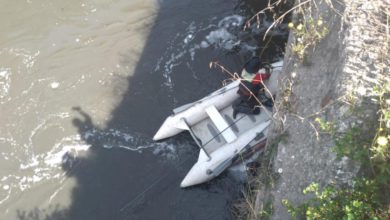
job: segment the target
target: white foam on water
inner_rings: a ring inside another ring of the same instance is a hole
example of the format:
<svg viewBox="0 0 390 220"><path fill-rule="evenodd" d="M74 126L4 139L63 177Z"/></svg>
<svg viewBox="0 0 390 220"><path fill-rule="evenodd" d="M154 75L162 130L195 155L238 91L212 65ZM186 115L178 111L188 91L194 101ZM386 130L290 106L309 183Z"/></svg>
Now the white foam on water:
<svg viewBox="0 0 390 220"><path fill-rule="evenodd" d="M239 42L235 41L236 37L227 30L223 28L210 32L206 37L206 39L208 43L208 45L212 45L229 50L231 50L233 47L234 46L239 44Z"/></svg>
<svg viewBox="0 0 390 220"><path fill-rule="evenodd" d="M153 146L136 146L138 147L130 146L120 145L117 147L132 151L136 151L141 153L143 149L151 148Z"/></svg>
<svg viewBox="0 0 390 220"><path fill-rule="evenodd" d="M212 31L205 37L205 41L202 41L200 45L201 48L206 48L210 46L213 46L217 48L222 48L227 50L231 50L235 46L236 46L240 44L240 40L238 38L235 34L243 23L244 21L244 17L239 15L232 15L224 18L218 22L218 27L217 29Z"/></svg>
<svg viewBox="0 0 390 220"><path fill-rule="evenodd" d="M228 168L228 171L234 178L235 179L241 182L245 182L248 178L246 165L243 163L241 163L239 164Z"/></svg>
<svg viewBox="0 0 390 220"><path fill-rule="evenodd" d="M244 21L244 17L237 15L232 15L223 18L215 23L214 19L199 23L191 22L187 27L184 35L178 33L169 43L169 45L162 57L159 58L154 69L154 72L164 71L162 73L164 80L164 85L168 88L170 92L173 92L174 82L171 75L175 67L183 64L184 57L189 56L192 62L195 58L196 50L204 49L213 46L216 48L220 48L230 50L241 43L233 33L238 31ZM201 32L209 32L205 37L199 37ZM215 24L209 24L213 22Z"/></svg>
<svg viewBox="0 0 390 220"><path fill-rule="evenodd" d="M50 85L51 88L54 89L58 88L60 84L59 82L52 82Z"/></svg>
<svg viewBox="0 0 390 220"><path fill-rule="evenodd" d="M31 73L32 68L34 65L38 56L40 55L40 51L32 52L26 49L22 48L11 48L9 49L5 48L4 50L6 51L11 55L22 58L22 62L26 68L27 71L25 72L19 72L22 73L27 73L27 74Z"/></svg>
<svg viewBox="0 0 390 220"><path fill-rule="evenodd" d="M58 179L61 181L66 178L66 174L62 167L64 163L70 164L72 167L73 160L77 160L81 152L87 151L91 146L84 144L79 135L72 135L74 136L65 137L53 146L53 148L47 152L34 155L27 161L23 161L20 165L20 172L16 172L11 175L1 177L2 183L7 185L11 188L18 189L13 192L15 193L27 190L42 182ZM7 198L2 199L3 203Z"/></svg>
<svg viewBox="0 0 390 220"><path fill-rule="evenodd" d="M111 129L107 131L90 130L84 134L84 139L88 140L88 139L92 140L93 138L106 139L111 139L115 140L115 143L103 143L102 145L106 150L118 149L118 148L140 153L141 153L146 149L153 149L153 155L160 156L166 159L172 160L177 159L178 156L176 147L174 144L163 142L152 142L141 137L134 136L130 134L121 131L119 130Z"/></svg>
<svg viewBox="0 0 390 220"><path fill-rule="evenodd" d="M33 82L28 83L29 88L23 89L20 94L12 94L14 95L11 99L10 92L13 88L12 83L18 83L18 87L15 87L15 89L20 89L20 84L13 79L17 74L20 79L24 78L19 76L33 73L33 67L36 61L38 56L40 55L40 51L32 52L26 49L22 48L4 48L0 50L0 54L4 55L8 58L14 59L17 64L15 67L10 68L8 63L4 64L0 63L0 79L0 105L10 101L15 98L16 98L20 95L24 95L28 90L32 88Z"/></svg>
<svg viewBox="0 0 390 220"><path fill-rule="evenodd" d="M96 137L100 137L103 139L113 139L117 141L114 143L106 143L102 145L106 150L115 149L119 148L131 151L136 152L142 153L143 150L151 148L160 149L166 151L167 147L167 143L157 143L146 140L141 137L137 137L127 133L121 131L119 130L111 129L108 131L102 131L92 130L87 132L84 136L85 139L92 139ZM167 156L170 158L174 158L175 151L171 145L169 148L172 155Z"/></svg>
<svg viewBox="0 0 390 220"><path fill-rule="evenodd" d="M47 129L47 128L56 124L57 124L56 120L59 120L68 118L72 115L68 112L61 112L53 114L48 114L45 118L40 120L34 129L32 129L30 134L29 136L28 143L26 147L26 155L30 155L33 156L34 154L34 145L33 140L34 136L38 134L40 132L39 131Z"/></svg>
<svg viewBox="0 0 390 220"><path fill-rule="evenodd" d="M86 144L85 145L79 134L63 137L57 141L48 151L41 153L37 153L35 147L34 136L48 129L53 125L65 129L59 125L62 123L58 120L66 119L70 117L70 113L66 112L62 112L54 114L49 114L43 119L39 121L34 129L32 129L25 143L19 143L15 141L13 137L8 137L3 133L6 136L0 137L0 143L5 143L5 146L9 146L10 149L3 149L2 156L8 160L3 160L4 165L13 169L17 169L11 173L13 174L1 175L0 177L2 185L0 189L9 190L8 194L2 193L0 191L0 204L4 202L10 198L11 189L13 194L18 194L44 182L51 181L56 179L60 180L66 178L66 174L62 167L66 162L67 166L73 167L73 162L82 154L80 153L86 151L91 147Z"/></svg>
<svg viewBox="0 0 390 220"><path fill-rule="evenodd" d="M52 168L61 168L62 163L63 164L67 154L71 154L73 157L77 157L80 153L80 152L84 152L88 150L91 146L83 143L79 135L75 135L71 136L62 138L59 142L54 145L52 149L47 152L39 154L33 154L31 158L25 163L20 164L20 169L22 170L33 169L35 174L39 174L48 170L52 170ZM37 176L31 179L37 179Z"/></svg>
<svg viewBox="0 0 390 220"><path fill-rule="evenodd" d="M188 34L184 40L184 43L187 44L191 41L193 40L194 36L193 34Z"/></svg>
<svg viewBox="0 0 390 220"><path fill-rule="evenodd" d="M178 155L177 150L177 146L171 143L165 142L153 142L150 140L139 137L120 131L120 130L111 129L108 131L100 131L92 130L86 133L85 138L88 139L88 138L101 137L104 139L114 139L117 141L114 143L106 143L102 145L105 149L111 150L119 148L135 152L142 153L146 149L153 149L152 153L163 158L172 160L177 159Z"/></svg>
<svg viewBox="0 0 390 220"><path fill-rule="evenodd" d="M204 41L202 41L200 45L201 48L206 48L210 46L210 44L208 42Z"/></svg>
<svg viewBox="0 0 390 220"><path fill-rule="evenodd" d="M20 164L20 168L21 170L25 170L36 166L39 165L39 162L37 158L33 157L34 158L30 158L30 160L23 164L24 163Z"/></svg>
<svg viewBox="0 0 390 220"><path fill-rule="evenodd" d="M173 81L171 77L171 73L172 73L174 67L179 65L180 63L181 62L176 62L186 54L186 51L182 51L176 54L171 54L171 56L169 60L165 62L164 67L163 78L164 76L165 80L164 84L171 90L173 89L174 85Z"/></svg>
<svg viewBox="0 0 390 220"><path fill-rule="evenodd" d="M227 28L225 29L232 27L239 27L244 24L245 18L243 16L237 15L230 15L232 16L228 16L219 21L218 26L218 27L223 28Z"/></svg>
<svg viewBox="0 0 390 220"><path fill-rule="evenodd" d="M53 125L61 128L61 119L67 120L73 116L67 112L62 112L54 114L48 114L45 118L38 121L34 129L31 130L30 134L25 141L27 143L18 143L11 137L4 136L0 137L0 143L4 143L13 150L9 152L2 152L3 156L9 158L9 161L3 160L6 163L15 164L17 170L11 174L3 175L0 176L1 181L0 190L0 204L17 195L24 191L33 189L34 187L49 181L55 181L59 186L67 177L66 172L63 168L65 165L71 169L77 164L77 160L83 157L92 147L88 142L98 140L107 150L122 149L140 153L145 149L152 148L154 154L166 159L171 159L173 160L177 158L177 150L175 145L167 143L155 143L150 140L127 133L120 130L113 129L105 130L92 129L83 135L77 134L61 137L46 152L40 152L36 149L36 135L41 135L43 131L50 129ZM50 199L54 198L59 189L50 196Z"/></svg>
<svg viewBox="0 0 390 220"><path fill-rule="evenodd" d="M6 187L7 189L2 188L6 191L7 191L3 199L0 200L0 205L9 199L11 195L12 189L10 186ZM0 195L3 195L2 192Z"/></svg>
<svg viewBox="0 0 390 220"><path fill-rule="evenodd" d="M176 146L172 144L161 142L163 143L156 143L152 146L154 147L153 154L158 155L156 156L161 156L167 159L172 160L177 159L178 155Z"/></svg>
<svg viewBox="0 0 390 220"><path fill-rule="evenodd" d="M103 147L107 149L112 149L114 147L112 145L108 145L104 144Z"/></svg>
<svg viewBox="0 0 390 220"><path fill-rule="evenodd" d="M240 159L242 160L237 163L237 162L232 166L228 168L228 172L237 180L243 182L247 182L248 180L248 170L247 165L248 163L256 161L259 157L262 152L262 150L255 152L250 157L246 159Z"/></svg>
<svg viewBox="0 0 390 220"><path fill-rule="evenodd" d="M7 98L11 87L11 69L9 68L1 68L0 66L0 102L4 101L2 100L6 98Z"/></svg>
<svg viewBox="0 0 390 220"><path fill-rule="evenodd" d="M91 146L90 145L82 144L76 144L72 145L68 145L60 147L60 146L54 148L59 148L51 151L47 153L43 159L43 162L48 166L53 167L57 167L64 163L67 157L65 156L70 153L73 157L77 157L78 156L80 152L84 152L88 150Z"/></svg>
<svg viewBox="0 0 390 220"><path fill-rule="evenodd" d="M84 144L79 134L75 135L64 137L56 142L52 148L46 152L40 153L35 152L34 148L35 148L33 140L35 135L39 133L40 131L48 129L52 126L60 123L58 120L69 118L70 114L67 112L62 112L54 114L50 114L45 118L38 122L35 128L31 130L31 132L26 143L18 143L11 137L0 137L0 143L4 142L8 146L12 147L11 152L3 151L1 155L9 159L3 161L8 166L15 166L19 168L19 171L12 172L12 175L5 176L1 176L1 184L6 188L13 189L13 193L18 193L27 190L44 181L47 181L55 179L62 179L66 177L65 172L62 168L63 164L66 163L72 165L72 160L77 159L81 152L87 151L91 146ZM5 202L10 195L0 194L0 201Z"/></svg>

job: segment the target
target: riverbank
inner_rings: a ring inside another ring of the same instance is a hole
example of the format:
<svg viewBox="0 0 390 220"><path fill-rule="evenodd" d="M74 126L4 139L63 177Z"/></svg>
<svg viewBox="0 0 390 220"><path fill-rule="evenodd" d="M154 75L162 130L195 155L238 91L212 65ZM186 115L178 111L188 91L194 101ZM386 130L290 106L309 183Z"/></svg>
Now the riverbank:
<svg viewBox="0 0 390 220"><path fill-rule="evenodd" d="M379 1L332 1L312 0L314 1L296 2L292 22L289 26L291 30L284 62L284 73L279 82L280 89L277 95L274 111L274 123L270 133L266 156L263 160L258 179L254 181L256 186L252 193L256 195L254 199L254 207L250 219L291 219L297 209L293 209L313 198L313 194L304 194L303 191L312 183L317 183L320 189L330 185L340 189L350 189L354 187L354 177L372 176L378 172L366 172L370 166L365 161L372 165L376 161L372 161L373 152L370 147L376 146L377 137L384 129L379 122L378 110L384 108L378 99L377 88L389 81L388 17L389 5ZM388 143L385 143L385 154L388 154Z"/></svg>

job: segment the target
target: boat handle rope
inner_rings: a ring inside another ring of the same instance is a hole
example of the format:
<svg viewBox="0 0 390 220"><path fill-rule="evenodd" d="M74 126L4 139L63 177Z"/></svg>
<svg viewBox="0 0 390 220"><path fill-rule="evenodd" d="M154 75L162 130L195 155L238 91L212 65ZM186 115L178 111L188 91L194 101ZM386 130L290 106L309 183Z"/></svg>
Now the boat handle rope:
<svg viewBox="0 0 390 220"><path fill-rule="evenodd" d="M235 122L231 124L227 127L218 133L214 136L208 141L203 145L201 146L203 147L205 146L215 139L217 139L215 138L221 135L221 134L229 128L230 128L243 118L248 116L249 115L245 114L239 118L237 119L239 120L233 121Z"/></svg>
<svg viewBox="0 0 390 220"><path fill-rule="evenodd" d="M185 118L181 118L188 128L189 131L194 140L199 147L204 151L208 158L208 162L209 161L212 159L208 152L205 150L204 145L203 145L200 143L198 138L192 130L187 121Z"/></svg>

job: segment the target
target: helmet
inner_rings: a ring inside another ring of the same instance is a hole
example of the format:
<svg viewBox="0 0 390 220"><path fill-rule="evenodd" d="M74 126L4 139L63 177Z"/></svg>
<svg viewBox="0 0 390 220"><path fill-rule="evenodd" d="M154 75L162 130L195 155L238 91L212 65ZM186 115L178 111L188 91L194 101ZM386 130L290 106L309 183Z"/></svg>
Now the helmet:
<svg viewBox="0 0 390 220"><path fill-rule="evenodd" d="M252 57L244 66L245 71L252 74L256 73L260 68L262 64L262 63L259 57Z"/></svg>

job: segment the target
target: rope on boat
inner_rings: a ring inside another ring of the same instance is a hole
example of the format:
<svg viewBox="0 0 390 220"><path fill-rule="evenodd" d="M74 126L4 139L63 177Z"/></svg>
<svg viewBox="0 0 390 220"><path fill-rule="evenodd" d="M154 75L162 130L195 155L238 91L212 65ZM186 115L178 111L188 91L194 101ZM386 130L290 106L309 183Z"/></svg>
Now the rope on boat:
<svg viewBox="0 0 390 220"><path fill-rule="evenodd" d="M218 133L214 136L208 141L204 144L202 145L203 147L210 143L212 141L217 137L221 135L224 131L233 126L239 121L245 117L249 116L246 114L245 114L239 118L227 127Z"/></svg>

